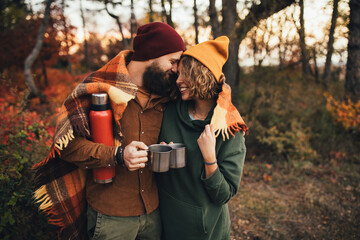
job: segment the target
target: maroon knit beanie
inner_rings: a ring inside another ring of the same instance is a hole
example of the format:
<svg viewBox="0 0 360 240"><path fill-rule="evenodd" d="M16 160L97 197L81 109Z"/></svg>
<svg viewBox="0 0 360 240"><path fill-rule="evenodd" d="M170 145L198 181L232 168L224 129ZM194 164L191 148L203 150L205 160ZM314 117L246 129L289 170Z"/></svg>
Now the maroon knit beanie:
<svg viewBox="0 0 360 240"><path fill-rule="evenodd" d="M134 53L131 60L138 61L144 61L162 56L168 54L180 51L184 51L185 49L184 41L181 37L173 28L166 24L161 22L155 22L146 24L138 28L137 34L133 41L133 45Z"/></svg>

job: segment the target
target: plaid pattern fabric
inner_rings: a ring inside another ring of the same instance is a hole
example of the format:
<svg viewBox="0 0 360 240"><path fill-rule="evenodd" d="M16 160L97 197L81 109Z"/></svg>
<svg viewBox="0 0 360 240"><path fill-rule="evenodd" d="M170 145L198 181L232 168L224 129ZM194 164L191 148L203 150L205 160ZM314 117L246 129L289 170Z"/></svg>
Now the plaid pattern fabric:
<svg viewBox="0 0 360 240"><path fill-rule="evenodd" d="M211 123L214 127L216 138L221 134L224 140L229 138L229 132L233 137L236 132L241 130L244 134L248 133L248 128L240 114L231 101L231 89L229 85L224 82L222 86L222 90L219 95L217 101L211 121Z"/></svg>
<svg viewBox="0 0 360 240"><path fill-rule="evenodd" d="M83 82L81 82L67 98L62 106L57 119L56 131L51 149L46 159L33 166L36 170L34 182L34 198L36 202L40 204L39 209L49 216L49 223L59 226L59 239L87 239L86 208L85 189L86 171L72 164L61 159L60 150L64 149L72 139L79 136L89 138L91 134L89 126L89 114L91 102L91 94L94 93L106 92L109 96L111 106L115 122L114 129L114 145L118 147L121 143L120 120L128 102L135 97L137 90L137 86L130 82L130 78L126 66L125 58L130 55L130 51L122 51L102 68L88 76Z"/></svg>

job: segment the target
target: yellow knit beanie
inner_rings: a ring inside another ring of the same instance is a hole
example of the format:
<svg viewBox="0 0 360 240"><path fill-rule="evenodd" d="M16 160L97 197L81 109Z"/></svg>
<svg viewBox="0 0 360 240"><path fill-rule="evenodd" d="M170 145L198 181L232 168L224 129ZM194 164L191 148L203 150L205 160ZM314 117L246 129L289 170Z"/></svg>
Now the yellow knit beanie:
<svg viewBox="0 0 360 240"><path fill-rule="evenodd" d="M228 56L228 50L229 40L227 36L221 36L213 40L206 41L191 47L184 52L183 55L187 55L192 57L196 59L206 66L213 74L216 80L219 81L220 77L222 73L222 68L227 60Z"/></svg>

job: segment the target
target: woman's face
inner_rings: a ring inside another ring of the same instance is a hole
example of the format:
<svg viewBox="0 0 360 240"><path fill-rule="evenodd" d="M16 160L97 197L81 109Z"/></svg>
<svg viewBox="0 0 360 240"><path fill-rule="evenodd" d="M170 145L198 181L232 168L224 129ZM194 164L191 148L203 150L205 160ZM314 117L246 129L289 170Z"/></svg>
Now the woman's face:
<svg viewBox="0 0 360 240"><path fill-rule="evenodd" d="M181 60L178 67L178 77L176 81L177 86L181 94L181 97L183 101L187 101L192 99L191 95L190 97L189 87L189 83L187 82L183 73L183 69L182 62Z"/></svg>

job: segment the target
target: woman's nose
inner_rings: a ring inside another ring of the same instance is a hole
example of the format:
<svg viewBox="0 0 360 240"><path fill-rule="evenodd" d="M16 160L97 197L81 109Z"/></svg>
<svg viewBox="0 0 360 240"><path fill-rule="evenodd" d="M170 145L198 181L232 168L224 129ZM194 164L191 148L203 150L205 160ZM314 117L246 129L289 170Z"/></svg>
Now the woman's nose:
<svg viewBox="0 0 360 240"><path fill-rule="evenodd" d="M176 83L179 84L182 82L181 76L179 74L176 80Z"/></svg>

